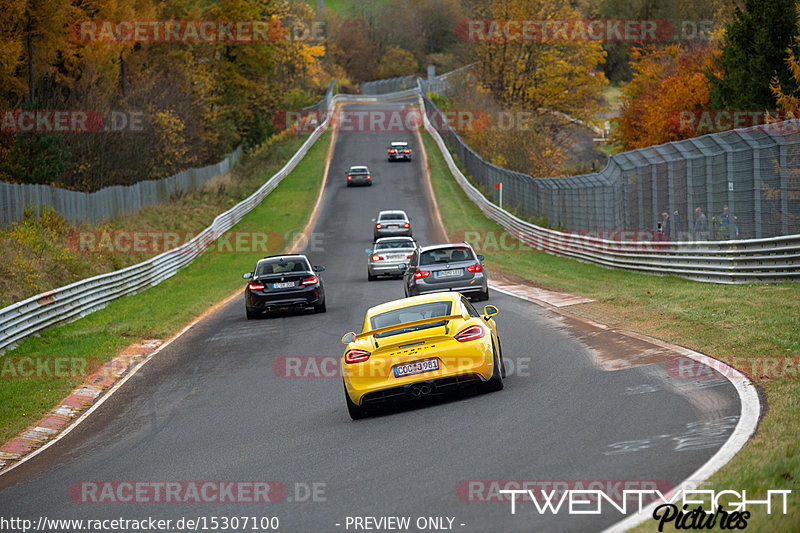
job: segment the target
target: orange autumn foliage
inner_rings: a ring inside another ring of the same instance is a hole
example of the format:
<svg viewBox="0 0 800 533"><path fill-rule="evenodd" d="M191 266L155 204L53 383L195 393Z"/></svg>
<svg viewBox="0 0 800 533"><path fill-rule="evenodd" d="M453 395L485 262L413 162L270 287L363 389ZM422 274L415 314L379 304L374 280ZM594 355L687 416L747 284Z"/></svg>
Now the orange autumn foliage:
<svg viewBox="0 0 800 533"><path fill-rule="evenodd" d="M705 72L714 70L714 58L719 55L719 51L714 45L669 45L662 47L649 47L634 51L631 64L635 72L633 79L623 87L621 112L614 135L615 140L626 150L644 147L692 137L697 133L680 127L681 111L695 111L710 108L709 82Z"/></svg>

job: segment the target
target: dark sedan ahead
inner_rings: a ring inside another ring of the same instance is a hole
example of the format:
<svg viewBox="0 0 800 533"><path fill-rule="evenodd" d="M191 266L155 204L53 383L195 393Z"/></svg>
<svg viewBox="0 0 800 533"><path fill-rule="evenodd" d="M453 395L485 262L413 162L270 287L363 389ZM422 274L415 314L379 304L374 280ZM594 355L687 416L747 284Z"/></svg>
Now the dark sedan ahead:
<svg viewBox="0 0 800 533"><path fill-rule="evenodd" d="M372 186L372 178L371 173L368 167L363 165L356 166L351 166L347 173L347 188L356 185L361 185Z"/></svg>
<svg viewBox="0 0 800 533"><path fill-rule="evenodd" d="M317 274L325 269L321 266L312 266L304 254L266 257L258 261L253 271L243 274L243 278L250 280L244 292L247 319L255 318L267 312L280 310L313 308L317 312L325 312L326 308L325 297L322 279Z"/></svg>

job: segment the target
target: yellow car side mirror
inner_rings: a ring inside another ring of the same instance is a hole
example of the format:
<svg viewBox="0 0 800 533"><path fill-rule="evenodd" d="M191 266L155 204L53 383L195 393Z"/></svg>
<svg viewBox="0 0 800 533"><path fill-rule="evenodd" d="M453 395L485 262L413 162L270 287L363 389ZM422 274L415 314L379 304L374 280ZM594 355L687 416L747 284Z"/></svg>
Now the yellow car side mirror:
<svg viewBox="0 0 800 533"><path fill-rule="evenodd" d="M495 306L491 305L488 305L484 307L484 318L488 320L490 318L498 314L499 310Z"/></svg>
<svg viewBox="0 0 800 533"><path fill-rule="evenodd" d="M342 337L341 342L344 344L348 344L354 341L355 339L355 333L353 332L348 332Z"/></svg>

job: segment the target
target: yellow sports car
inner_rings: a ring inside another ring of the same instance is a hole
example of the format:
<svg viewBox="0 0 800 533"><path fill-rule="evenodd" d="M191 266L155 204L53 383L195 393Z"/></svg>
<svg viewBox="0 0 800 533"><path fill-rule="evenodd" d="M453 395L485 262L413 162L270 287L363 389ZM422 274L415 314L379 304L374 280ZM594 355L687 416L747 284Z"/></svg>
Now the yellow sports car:
<svg viewBox="0 0 800 533"><path fill-rule="evenodd" d="M495 306L487 305L482 316L477 312L466 297L457 292L441 292L406 298L385 303L367 310L362 333L349 332L342 337L342 341L347 347L341 362L347 408L352 419L364 418L369 407L392 401L417 398L438 393L444 393L463 386L478 385L489 391L501 390L503 386L504 368L497 328L493 317L499 312Z"/></svg>

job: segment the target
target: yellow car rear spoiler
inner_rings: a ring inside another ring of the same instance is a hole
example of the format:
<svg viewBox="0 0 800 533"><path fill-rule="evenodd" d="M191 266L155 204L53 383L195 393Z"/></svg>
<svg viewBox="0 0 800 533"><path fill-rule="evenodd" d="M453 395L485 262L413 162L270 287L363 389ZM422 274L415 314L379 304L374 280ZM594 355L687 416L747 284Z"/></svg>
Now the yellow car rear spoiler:
<svg viewBox="0 0 800 533"><path fill-rule="evenodd" d="M356 334L355 340L361 339L386 332L427 324L465 318L461 315L458 314L454 315L435 317L409 322L407 322L375 329Z"/></svg>

